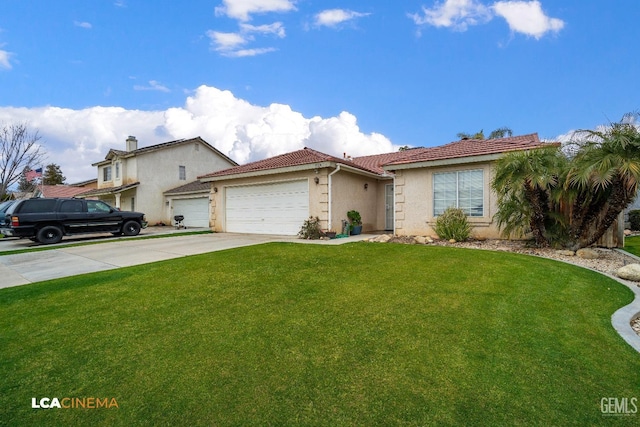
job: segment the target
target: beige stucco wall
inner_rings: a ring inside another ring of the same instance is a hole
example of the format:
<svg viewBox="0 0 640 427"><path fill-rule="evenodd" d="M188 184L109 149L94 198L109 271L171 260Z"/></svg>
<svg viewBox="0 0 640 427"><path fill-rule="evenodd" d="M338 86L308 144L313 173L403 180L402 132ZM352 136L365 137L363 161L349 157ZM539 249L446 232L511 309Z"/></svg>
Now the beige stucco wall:
<svg viewBox="0 0 640 427"><path fill-rule="evenodd" d="M260 184L268 184L302 179L308 181L309 189L309 215L320 219L322 228L326 230L328 227L329 218L328 211L328 168L318 169L318 173L313 170L300 171L235 179L222 179L211 182L211 215L210 224L213 231L220 232L226 231L225 224L225 205L224 205L226 189L231 186L253 185ZM316 185L314 179L318 177L319 182Z"/></svg>
<svg viewBox="0 0 640 427"><path fill-rule="evenodd" d="M342 170L332 176L332 225L332 229L337 232L341 232L341 220L347 220L347 212L351 210L355 210L359 212L361 216L363 224L363 232L375 231L384 229L384 185L381 186L381 181L374 178L353 173ZM365 184L368 184L365 190Z"/></svg>
<svg viewBox="0 0 640 427"><path fill-rule="evenodd" d="M99 165L98 170L98 188L118 187L140 181L139 187L122 193L119 207L124 210L131 210L131 198L134 197L134 210L145 213L147 220L151 225L160 222L171 223L170 211L167 207L163 192L176 187L196 180L198 176L228 168L234 165L197 141L178 145L140 154L134 157L124 158L114 158L110 165ZM103 182L103 170L105 166L112 166L112 181ZM185 166L186 176L184 180L179 180L179 166ZM115 172L115 162L121 162L120 177L116 179ZM110 199L102 198L115 205L115 197L109 195Z"/></svg>
<svg viewBox="0 0 640 427"><path fill-rule="evenodd" d="M433 214L433 173L469 170L482 170L484 179L484 212L482 217L468 217L468 221L473 225L472 236L480 238L500 238L500 231L492 220L497 210L496 195L491 191L490 186L493 175L492 163L474 163L464 165L400 170L396 171L395 186L396 209L395 216L395 232L399 235L411 235L438 236L433 229L436 219Z"/></svg>
<svg viewBox="0 0 640 427"><path fill-rule="evenodd" d="M309 215L320 218L322 229L341 232L341 219L347 219L347 210L358 210L361 214L363 221L363 231L380 230L384 228L384 216L380 216L380 203L384 203L384 191L380 192L380 184L376 179L341 170L329 176L336 169L332 168L320 168L316 174L315 169L235 179L221 179L212 182L211 198L211 226L214 231L225 232L225 208L224 204L226 188L230 186L265 184L304 179L309 182ZM332 194L331 203L329 199L329 180L331 180ZM364 189L364 183L368 183L368 189ZM319 182L315 184L316 176ZM328 215L331 208L331 217Z"/></svg>

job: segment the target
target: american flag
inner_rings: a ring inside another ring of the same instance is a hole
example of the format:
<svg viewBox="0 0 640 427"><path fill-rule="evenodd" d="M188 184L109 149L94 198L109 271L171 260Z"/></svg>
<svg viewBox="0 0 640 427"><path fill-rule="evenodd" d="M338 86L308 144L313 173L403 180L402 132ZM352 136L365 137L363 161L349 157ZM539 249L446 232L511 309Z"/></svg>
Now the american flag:
<svg viewBox="0 0 640 427"><path fill-rule="evenodd" d="M25 173L25 179L29 182L30 182L42 176L42 168L39 168L34 170L30 170Z"/></svg>

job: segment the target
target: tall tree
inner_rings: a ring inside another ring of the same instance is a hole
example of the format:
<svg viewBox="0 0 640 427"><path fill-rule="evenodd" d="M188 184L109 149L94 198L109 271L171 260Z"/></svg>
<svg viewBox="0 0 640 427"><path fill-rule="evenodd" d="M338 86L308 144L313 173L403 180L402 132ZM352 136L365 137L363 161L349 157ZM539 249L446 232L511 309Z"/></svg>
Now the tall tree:
<svg viewBox="0 0 640 427"><path fill-rule="evenodd" d="M513 131L508 127L502 127L496 129L492 131L487 139L492 139L503 138L507 136L513 136ZM470 139L485 140L485 135L482 129L474 134L463 132L458 133L456 136L461 139Z"/></svg>
<svg viewBox="0 0 640 427"><path fill-rule="evenodd" d="M38 131L30 131L26 123L14 124L3 124L0 124L0 199L4 198L10 185L17 183L22 175L25 168L40 164L44 158L45 154L43 149L39 142L41 138Z"/></svg>
<svg viewBox="0 0 640 427"><path fill-rule="evenodd" d="M44 172L43 177L43 184L48 185L56 185L65 183L66 178L63 174L59 165L53 163L47 165Z"/></svg>
<svg viewBox="0 0 640 427"><path fill-rule="evenodd" d="M24 168L22 173L19 178L18 183L18 191L23 192L30 192L35 190L36 186L36 180L29 180L27 176L28 176L28 172L32 169L28 166Z"/></svg>

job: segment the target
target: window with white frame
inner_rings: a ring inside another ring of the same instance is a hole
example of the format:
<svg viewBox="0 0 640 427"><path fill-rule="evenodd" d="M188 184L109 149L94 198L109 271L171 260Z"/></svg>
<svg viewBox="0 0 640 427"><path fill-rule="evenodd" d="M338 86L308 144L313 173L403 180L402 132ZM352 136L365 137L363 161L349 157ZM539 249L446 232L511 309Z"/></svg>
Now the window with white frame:
<svg viewBox="0 0 640 427"><path fill-rule="evenodd" d="M115 165L115 178L118 179L120 178L120 162L116 162Z"/></svg>
<svg viewBox="0 0 640 427"><path fill-rule="evenodd" d="M449 207L455 207L463 210L467 216L476 217L480 217L484 215L484 210L483 206L484 198L484 175L482 170L468 170L466 171L460 171L441 173L435 173L433 176L434 217L440 215Z"/></svg>
<svg viewBox="0 0 640 427"><path fill-rule="evenodd" d="M103 169L103 181L111 181L112 179L112 170L111 166L105 166Z"/></svg>
<svg viewBox="0 0 640 427"><path fill-rule="evenodd" d="M186 180L186 167L184 166L179 166L179 180Z"/></svg>

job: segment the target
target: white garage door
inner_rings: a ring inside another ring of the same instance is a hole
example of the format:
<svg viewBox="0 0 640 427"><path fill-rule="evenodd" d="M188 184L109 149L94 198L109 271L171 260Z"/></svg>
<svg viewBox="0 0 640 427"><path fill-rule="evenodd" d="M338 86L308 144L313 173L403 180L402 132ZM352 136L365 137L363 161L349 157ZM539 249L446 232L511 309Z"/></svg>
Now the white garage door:
<svg viewBox="0 0 640 427"><path fill-rule="evenodd" d="M305 220L309 215L309 196L307 180L246 186L232 187L226 188L226 231L231 232L261 234L296 235Z"/></svg>
<svg viewBox="0 0 640 427"><path fill-rule="evenodd" d="M173 199L173 216L178 215L183 215L184 219L183 224L188 227L202 227L209 228L209 197L204 197L202 198L180 199Z"/></svg>

